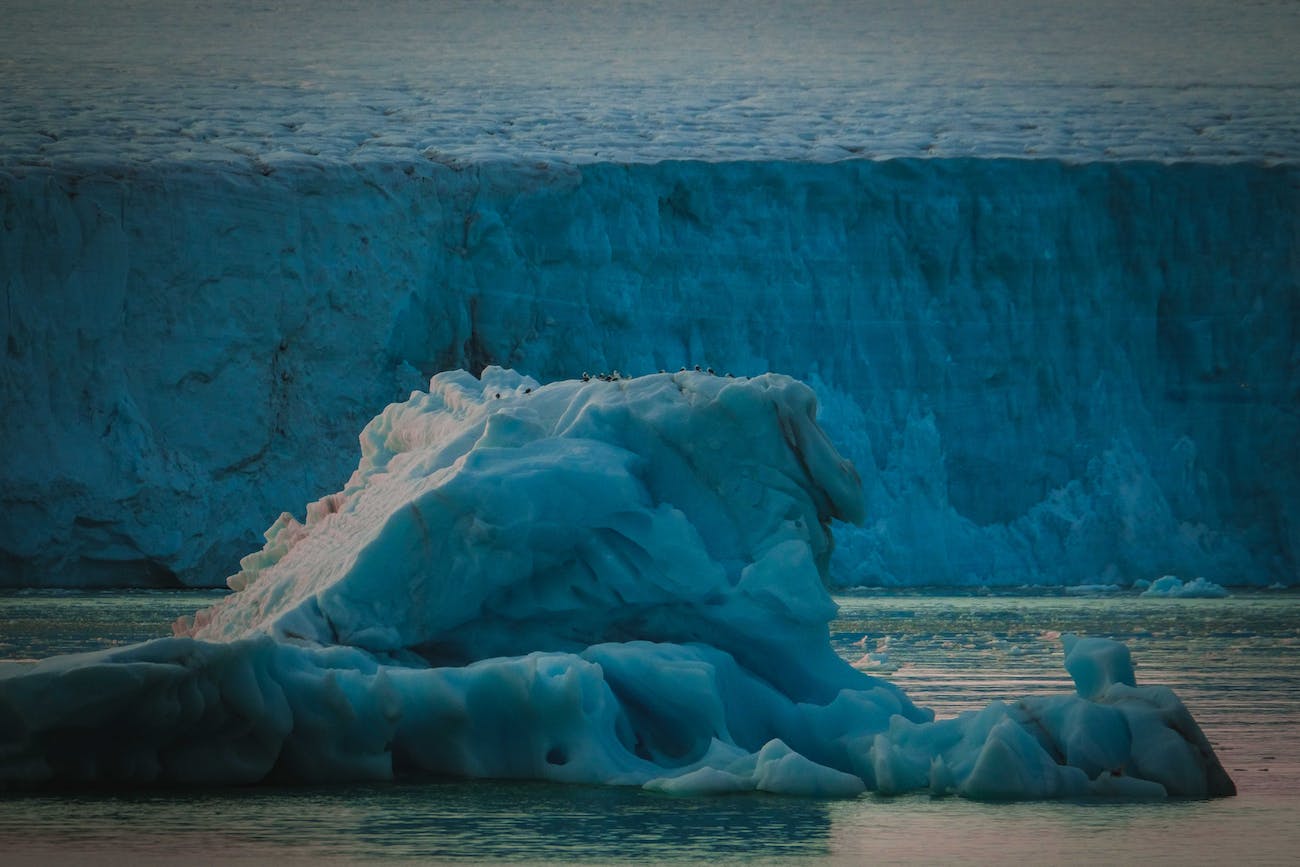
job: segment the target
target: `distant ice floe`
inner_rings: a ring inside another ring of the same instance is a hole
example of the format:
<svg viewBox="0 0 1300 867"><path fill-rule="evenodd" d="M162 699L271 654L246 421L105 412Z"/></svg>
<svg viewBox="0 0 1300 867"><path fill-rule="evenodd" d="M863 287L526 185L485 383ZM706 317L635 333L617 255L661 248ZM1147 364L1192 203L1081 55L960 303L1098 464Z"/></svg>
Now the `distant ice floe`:
<svg viewBox="0 0 1300 867"><path fill-rule="evenodd" d="M1065 588L1065 594L1073 596L1087 596L1111 594L1121 592L1123 588L1117 584L1110 584L1090 583L1070 586Z"/></svg>
<svg viewBox="0 0 1300 867"><path fill-rule="evenodd" d="M1136 684L1127 648L1103 638L1062 636L1076 694L1023 698L937 722L890 683L856 670L831 650L827 626L836 609L824 586L832 520L865 520L859 477L817 426L814 392L778 374L739 380L695 372L542 384L510 371L489 367L480 379L459 371L434 376L428 390L388 408L361 433L362 460L345 488L308 506L305 524L283 515L229 583L236 593L176 624L176 635L125 648L0 666L0 782L8 786L79 782L212 784L390 779L407 773L629 785L682 795L755 790L828 797L920 791L987 799L1099 796L1141 797L1227 795L1235 790L1205 737L1172 691Z"/></svg>
<svg viewBox="0 0 1300 867"><path fill-rule="evenodd" d="M1222 586L1203 577L1199 577L1185 582L1174 575L1166 575L1152 582L1136 582L1134 588L1142 590L1141 595L1145 597L1190 598L1222 598L1230 595L1229 591Z"/></svg>

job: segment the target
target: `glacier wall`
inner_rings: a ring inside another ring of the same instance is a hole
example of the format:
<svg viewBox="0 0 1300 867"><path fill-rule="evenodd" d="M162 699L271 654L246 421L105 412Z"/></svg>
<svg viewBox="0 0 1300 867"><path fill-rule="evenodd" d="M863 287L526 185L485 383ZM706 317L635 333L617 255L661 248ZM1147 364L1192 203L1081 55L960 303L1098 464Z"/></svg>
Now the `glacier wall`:
<svg viewBox="0 0 1300 867"><path fill-rule="evenodd" d="M280 512L338 488L356 462L358 434L371 417L443 369L501 364L545 380L616 369L633 374L694 364L743 375L775 369L810 381L822 399L822 423L864 478L867 526L838 528L834 580L849 584L1110 583L1173 573L1231 584L1296 583L1300 550L1300 171L1296 166L979 159L558 165L390 159L350 164L272 153L250 169L178 163L121 168L11 168L0 172L3 361L0 374L0 584L220 583Z"/></svg>

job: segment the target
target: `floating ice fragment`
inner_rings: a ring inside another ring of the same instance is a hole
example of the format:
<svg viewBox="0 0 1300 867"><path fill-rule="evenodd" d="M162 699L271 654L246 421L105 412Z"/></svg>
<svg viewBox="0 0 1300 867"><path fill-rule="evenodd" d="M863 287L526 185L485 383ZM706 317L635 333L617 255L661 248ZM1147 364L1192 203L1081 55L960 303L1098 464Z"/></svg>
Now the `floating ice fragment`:
<svg viewBox="0 0 1300 867"><path fill-rule="evenodd" d="M1065 588L1066 595L1075 596L1086 596L1110 594L1119 592L1123 589L1118 584L1105 584L1093 583L1089 584L1073 585Z"/></svg>
<svg viewBox="0 0 1300 867"><path fill-rule="evenodd" d="M1065 651L1065 668L1074 681L1078 694L1085 699L1092 699L1104 692L1111 684L1120 683L1132 686L1135 682L1134 673L1128 648L1121 643L1102 638L1090 637L1080 637L1065 633L1061 638Z"/></svg>
<svg viewBox="0 0 1300 867"><path fill-rule="evenodd" d="M1185 582L1173 575L1165 575L1154 582L1141 593L1144 597L1190 598L1222 598L1230 595L1226 588L1203 577L1199 577L1191 581Z"/></svg>

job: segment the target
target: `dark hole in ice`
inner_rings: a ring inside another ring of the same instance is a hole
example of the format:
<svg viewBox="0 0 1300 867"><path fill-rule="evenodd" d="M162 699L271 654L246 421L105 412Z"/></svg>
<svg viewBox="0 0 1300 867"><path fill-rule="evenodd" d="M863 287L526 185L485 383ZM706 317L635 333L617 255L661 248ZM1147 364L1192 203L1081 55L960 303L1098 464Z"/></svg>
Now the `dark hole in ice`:
<svg viewBox="0 0 1300 867"><path fill-rule="evenodd" d="M559 766L567 763L567 755L563 748L559 746L554 746L546 753L546 760L549 764Z"/></svg>

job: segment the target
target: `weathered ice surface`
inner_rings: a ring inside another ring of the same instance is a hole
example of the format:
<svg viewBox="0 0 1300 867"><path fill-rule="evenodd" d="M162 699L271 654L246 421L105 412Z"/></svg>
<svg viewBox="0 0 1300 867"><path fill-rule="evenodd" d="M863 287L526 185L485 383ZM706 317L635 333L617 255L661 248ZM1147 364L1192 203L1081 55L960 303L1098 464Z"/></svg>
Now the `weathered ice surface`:
<svg viewBox="0 0 1300 867"><path fill-rule="evenodd" d="M860 480L817 425L813 390L781 374L734 378L697 371L540 383L491 366L479 377L451 370L375 418L362 433L362 459L344 488L308 505L305 523L283 514L229 582L235 593L175 624L175 637L92 653L0 664L0 787L90 782L121 784L369 780L414 773L644 786L676 795L760 790L826 798L921 790L984 799L1102 796L1141 797L1231 795L1235 787L1184 705L1165 687L1137 686L1126 646L1100 637L1063 637L1075 695L1033 697L936 722L895 686L857 670L832 650L828 625L837 610L825 587L831 522L864 520Z"/></svg>
<svg viewBox="0 0 1300 867"><path fill-rule="evenodd" d="M43 0L9 3L0 37L0 165L148 164L170 160L209 165L272 168L291 158L384 163L438 154L478 163L495 159L642 162L670 159L778 159L829 161L851 157L1038 157L1071 160L1300 160L1300 85L1294 47L1300 35L1300 11L1292 0L1092 0L990 0L976 4L931 0L715 0L704 7L695 0L548 3L522 0L360 3L356 0L190 3L180 7L168 0Z"/></svg>
<svg viewBox="0 0 1300 867"><path fill-rule="evenodd" d="M1116 583L1175 574L1224 584L1294 582L1300 553L1300 349L1300 175L1291 167L959 159L818 164L771 162L601 165L446 164L423 159L357 165L289 160L264 174L175 163L110 171L10 170L0 175L3 362L0 371L0 581L10 584L220 583L283 507L333 491L356 463L356 433L371 416L441 370L503 363L544 381L616 369L637 374L698 364L739 375L779 370L810 380L822 397L822 422L864 479L867 525L842 533L832 579L845 584Z"/></svg>

